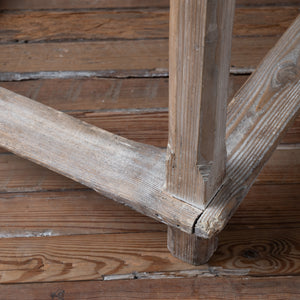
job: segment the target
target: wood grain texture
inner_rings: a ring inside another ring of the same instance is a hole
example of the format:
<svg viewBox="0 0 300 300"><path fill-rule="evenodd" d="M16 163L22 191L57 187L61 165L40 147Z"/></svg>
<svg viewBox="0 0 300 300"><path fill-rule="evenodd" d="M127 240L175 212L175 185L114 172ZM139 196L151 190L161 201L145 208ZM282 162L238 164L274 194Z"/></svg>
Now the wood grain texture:
<svg viewBox="0 0 300 300"><path fill-rule="evenodd" d="M82 190L64 191L47 191L36 193L25 192L0 194L0 238L19 237L50 236L84 234L106 234L143 232L166 231L166 226L150 218L138 213L127 207L119 204L93 191L80 189Z"/></svg>
<svg viewBox="0 0 300 300"><path fill-rule="evenodd" d="M37 10L50 9L86 9L95 8L99 9L106 8L135 8L137 7L141 8L156 7L169 7L169 0L111 0L92 0L94 1L86 0L62 0L58 1L54 0L25 0L21 1L17 0L2 0L0 3L0 8L7 10L22 10L33 9Z"/></svg>
<svg viewBox="0 0 300 300"><path fill-rule="evenodd" d="M21 1L17 0L2 0L0 3L0 8L7 10L24 10L33 9L37 10L46 9L86 9L95 8L99 9L104 8L131 8L140 7L144 8L151 7L169 7L169 0L102 0L95 0L91 1L87 0L59 0L61 1L53 0L25 0ZM293 5L297 5L299 4L298 0L279 0L275 2L274 0L236 0L237 6L272 6Z"/></svg>
<svg viewBox="0 0 300 300"><path fill-rule="evenodd" d="M77 189L87 189L84 186L64 176L58 174L36 164L12 154L7 153L0 155L0 193L44 191L56 190Z"/></svg>
<svg viewBox="0 0 300 300"><path fill-rule="evenodd" d="M168 115L167 111L153 111L130 111L126 112L122 111L94 112L74 112L70 113L71 116L108 131L133 140L159 147L166 147L168 134Z"/></svg>
<svg viewBox="0 0 300 300"><path fill-rule="evenodd" d="M141 232L166 231L166 226L125 207L90 190L77 190L30 192L25 192L21 186L18 193L0 193L0 237L50 236L84 234L110 234L132 232ZM298 230L299 226L300 207L299 202L299 184L289 184L285 185L254 185L228 224L227 230L232 231L247 229L283 229Z"/></svg>
<svg viewBox="0 0 300 300"><path fill-rule="evenodd" d="M234 15L235 1L220 2L213 0L206 1L172 0L170 11L170 28L169 67L170 71L169 88L169 135L167 151L166 191L184 201L203 209L208 205L209 201L221 184L225 174L226 149L225 144L226 110L230 61L232 29Z"/></svg>
<svg viewBox="0 0 300 300"><path fill-rule="evenodd" d="M223 231L220 236L218 249L212 258L209 264L196 267L186 264L170 255L166 246L166 232L149 232L117 234L88 235L52 237L10 238L0 239L0 279L1 283L47 282L60 281L91 280L111 279L130 278L146 276L169 275L183 271L182 277L187 270L192 270L202 276L223 275L238 275L267 276L274 275L278 276L299 275L299 231L287 229L269 230L242 230L230 232Z"/></svg>
<svg viewBox="0 0 300 300"><path fill-rule="evenodd" d="M1 13L0 24L1 28L0 35L0 43L17 42L30 42L74 40L82 40L127 39L168 38L169 34L168 26L169 22L169 9L158 8L160 9L143 10L139 9L124 10L72 11L29 11L16 13L12 13L7 11ZM233 30L233 35L237 37L244 36L278 36L282 34L296 17L300 11L300 8L295 6L288 6L256 8L237 8L235 12L235 20Z"/></svg>
<svg viewBox="0 0 300 300"><path fill-rule="evenodd" d="M231 101L234 96L247 80L249 77L249 75L234 75L230 74L228 88L228 103Z"/></svg>
<svg viewBox="0 0 300 300"><path fill-rule="evenodd" d="M241 8L237 7L236 10L233 31L233 35L238 36L248 37L255 36L263 36L261 35L272 36L270 35L278 36L282 35L288 28L300 12L300 7L299 3L289 4L292 6L286 6L280 5L276 6L276 1L275 5L261 8L262 7L245 7ZM236 1L238 5L239 1Z"/></svg>
<svg viewBox="0 0 300 300"><path fill-rule="evenodd" d="M92 78L84 79L59 79L37 80L32 80L16 82L1 82L0 86L49 106L55 109L66 112L75 111L90 111L125 110L124 114L133 109L168 108L168 78L146 78L114 79ZM242 85L244 76L231 76L231 93L237 90ZM59 85L59 89L55 88Z"/></svg>
<svg viewBox="0 0 300 300"><path fill-rule="evenodd" d="M0 85L5 88L58 110L66 112L73 111L126 110L125 113L131 109L150 109L157 108L168 109L168 78L126 78L122 79L106 78L94 78L78 79L59 79L31 80L15 82L1 82ZM244 75L240 76L231 74L230 79L229 93L233 96L248 78L250 76ZM56 89L57 85L61 88Z"/></svg>
<svg viewBox="0 0 300 300"><path fill-rule="evenodd" d="M277 150L273 153L271 157L261 171L256 179L255 184L275 184L296 183L300 183L300 153L298 149L291 147L286 147L282 146Z"/></svg>
<svg viewBox="0 0 300 300"><path fill-rule="evenodd" d="M9 153L5 154L4 153L0 155L0 193L25 192L29 192L40 191L85 189L86 187L78 183L38 165ZM299 176L300 163L299 159L300 155L300 149L298 148L289 147L286 149L277 149L263 168L255 182L255 184L265 185L284 184L300 184L300 174Z"/></svg>
<svg viewBox="0 0 300 300"><path fill-rule="evenodd" d="M251 37L247 37L232 38L232 49L231 62L231 66L237 69L255 70L257 67L267 54L270 49L275 46L279 38L278 36Z"/></svg>
<svg viewBox="0 0 300 300"><path fill-rule="evenodd" d="M290 127L285 135L282 139L282 143L291 144L296 143L294 142L298 143L300 135L300 117L298 114L298 116L295 121L294 121L292 126Z"/></svg>
<svg viewBox="0 0 300 300"><path fill-rule="evenodd" d="M77 42L47 43L21 44L10 44L0 45L0 65L1 69L0 80L5 81L28 79L55 78L71 78L75 76L88 77L127 77L129 76L140 77L168 76L168 40L163 39L152 39L150 40L116 41ZM241 37L237 39L233 39L231 65L235 68L235 72L249 73L249 69L252 71L266 54L270 48L274 46L278 40L278 36L264 36L262 37ZM10 55L14 52L14 56Z"/></svg>
<svg viewBox="0 0 300 300"><path fill-rule="evenodd" d="M254 185L252 187L242 203L230 220L226 228L228 232L243 229L241 228L260 229L289 229L293 231L297 231L299 227L300 205L299 201L300 197L300 188L299 184L287 185Z"/></svg>
<svg viewBox="0 0 300 300"><path fill-rule="evenodd" d="M270 276L280 274L291 275L295 275L299 276L300 271L299 258L300 260L299 237L300 239L299 229L296 228L293 230L288 229L284 230L279 229L271 230L244 230L244 236L238 231L222 231L219 236L219 246L216 252L210 261L210 265L219 266L225 266L229 269L236 269L249 268L249 273L247 274L266 276Z"/></svg>
<svg viewBox="0 0 300 300"><path fill-rule="evenodd" d="M15 45L13 44L0 46L1 52L1 72L34 72L57 71L106 71L106 74L113 74L115 70L123 71L128 70L153 70L154 74L157 68L167 70L168 66L168 42L163 40L137 40L135 41L105 41L78 43L77 42L24 44ZM14 52L14 56L9 54Z"/></svg>
<svg viewBox="0 0 300 300"><path fill-rule="evenodd" d="M151 109L150 112L137 111L137 112L132 111L126 112L122 111L118 112L74 112L70 114L76 118L111 132L136 141L159 147L166 147L168 132L168 116L167 112L161 112L157 111L151 112Z"/></svg>
<svg viewBox="0 0 300 300"><path fill-rule="evenodd" d="M0 300L31 299L109 299L177 299L291 299L299 299L299 261L299 239L296 235L299 231L299 185L286 183L296 183L298 172L296 163L299 155L275 152L263 171L258 179L260 186L254 185L222 233L220 248L214 265L194 270L179 264L170 255L165 247L152 255L150 249L162 247L165 242L165 232L156 233L147 230L167 227L88 190L48 192L44 189L81 188L76 183L15 156L0 155L1 167L10 174L6 177L4 172L0 172L1 190L22 192L0 195L0 233L23 236L25 227L30 235L105 233L104 245L110 244L100 256L97 251L103 247L102 235L77 236L76 241L69 236L46 238L36 245L35 239L28 239L24 242L10 243L19 239L4 239L2 245L8 244L7 252L0 256L2 276L14 270L19 273L21 280L34 281L38 277L31 277L33 273L56 280L56 274L67 279L78 276L83 280L88 280L98 272L98 278L111 281L83 281L0 285ZM91 116L92 121L112 130L148 143L166 146L167 132L167 111L144 111L150 108L166 108L167 98L167 84L160 84L152 106L150 94L155 92L155 84L146 83L153 78L144 78L145 82L137 81L112 80L104 84L102 79L42 80L37 80L0 83L18 93L26 92L25 97L34 98L37 94L37 100L61 110L81 110L86 121ZM84 9L125 8L168 5L169 1L141 0L117 0L69 1L37 0L11 1L2 0L0 4L11 6L18 5L17 9ZM240 7L258 8L262 11L275 7L274 14L266 14L266 18L279 17L269 28L274 33L287 24L284 19L285 9L282 5L299 5L299 0L236 0ZM114 275L113 264L107 263L112 267L110 275L101 276L103 270L93 266L107 262L109 258L134 270L141 271L147 269L146 264L152 265L151 273L133 272L123 275ZM250 55L254 55L256 61L261 60L255 49L262 51L263 44L255 45L255 40L260 44L260 38L254 38L246 44L247 49L239 48L244 57L239 62L245 67ZM299 143L299 116L283 142ZM243 25L267 34L268 29L262 24L267 20L258 19ZM126 232L142 235L144 231L148 231L150 243L145 239L128 237ZM136 74L140 76L150 76L147 70L140 73L131 71L126 74L119 71L114 76ZM120 96L115 96L115 103L110 102L111 89L117 92L120 84L121 90ZM129 253L120 248L120 243L124 250L127 244L133 256L122 258L122 253ZM24 193L24 190L43 189L43 193ZM166 271L169 258L176 271ZM236 91L244 79L239 77L240 81L232 83ZM85 43L81 44L76 60L85 49ZM144 110L135 113L126 111L130 107ZM82 88L78 96L76 87L82 82ZM116 232L122 232L122 238L118 240ZM254 277L245 276L252 269ZM97 110L113 110L106 114ZM44 74L33 74L37 78L41 78ZM7 51L7 58L15 54ZM282 6L282 17L277 13ZM73 72L70 76L83 76ZM273 164L271 169L267 168L269 162ZM30 67L30 59L24 62ZM144 127L143 117L148 125ZM293 276L279 276L292 273ZM259 27L251 27L255 22ZM61 72L53 76L62 76ZM118 117L123 121L118 124ZM269 38L264 36L267 44ZM155 74L163 74L156 70ZM151 136L152 129L156 133ZM146 261L142 268L142 260ZM20 57L20 64L24 63Z"/></svg>
<svg viewBox="0 0 300 300"><path fill-rule="evenodd" d="M195 219L202 211L163 192L162 188L164 183L165 171L165 152L158 148L134 142L85 123L37 102L1 88L0 93L0 144L5 148L21 156L77 181L113 199L126 204L140 212L179 228L190 233Z"/></svg>
<svg viewBox="0 0 300 300"><path fill-rule="evenodd" d="M299 0L279 0L275 1L271 0L237 0L237 4L238 6L255 7L260 7L262 8L268 6L285 6L294 5L298 6L299 4Z"/></svg>
<svg viewBox="0 0 300 300"><path fill-rule="evenodd" d="M73 112L71 115L88 123L96 126L108 131L138 142L144 143L155 146L164 148L167 146L168 130L168 111L149 111L143 112L145 111L113 112ZM294 127L292 124L287 133L282 139L282 143L299 143L300 118L298 117L294 123ZM4 152L1 149L0 152Z"/></svg>
<svg viewBox="0 0 300 300"><path fill-rule="evenodd" d="M167 242L168 248L172 255L178 258L183 261L188 263L192 265L201 265L207 263L215 251L217 247L218 241L216 237L209 239L203 239L198 237L193 234L188 234L168 225Z"/></svg>
<svg viewBox="0 0 300 300"><path fill-rule="evenodd" d="M259 172L274 150L285 130L296 115L300 107L300 70L299 66L300 48L300 15L267 56L244 86L229 105L227 124L227 138L226 142L228 155L226 171L228 180L199 219L195 231L197 235L209 238L221 230L225 225L242 200L249 190Z"/></svg>
<svg viewBox="0 0 300 300"><path fill-rule="evenodd" d="M265 300L294 300L300 297L299 288L300 280L298 276L288 277L258 278L252 277L190 278L168 278L168 277L157 280L153 279L133 280L75 282L48 283L18 284L0 285L0 300L16 300L21 294L23 300L48 300L50 295L54 299L71 299L76 300L109 299L113 300L124 299L197 299L203 299L222 300L225 298L229 300L241 299L242 300L250 300L254 299Z"/></svg>
<svg viewBox="0 0 300 300"><path fill-rule="evenodd" d="M168 11L161 8L158 10L120 10L88 11L79 12L77 11L56 11L52 12L44 11L16 13L2 13L0 20L1 31L0 34L0 42L3 43L7 42L42 41L83 40L126 39L168 38Z"/></svg>
<svg viewBox="0 0 300 300"><path fill-rule="evenodd" d="M1 86L27 97L31 98L56 109L64 111L89 123L109 131L134 140L160 147L166 147L168 135L168 79L164 78L148 78L114 79L92 78L94 79L66 79L32 80L16 82L1 82ZM281 141L283 143L300 143L300 115L291 126ZM232 97L234 95L249 76L243 76L231 75L229 93Z"/></svg>
<svg viewBox="0 0 300 300"><path fill-rule="evenodd" d="M1 259L0 268L0 283L25 282L61 281L84 280L101 280L104 275L115 275L128 274L137 272L174 271L180 269L188 269L190 266L173 257L168 252L166 245L166 233L144 233L111 234L95 235L84 235L64 237L51 237L4 239L0 239L0 255Z"/></svg>
<svg viewBox="0 0 300 300"><path fill-rule="evenodd" d="M204 210L212 197L219 188L225 176L226 149L225 145L226 113L230 67L231 46L235 1L221 1L209 0L205 1L173 0L170 4L169 70L169 134L167 150L165 190L171 195ZM177 228L168 227L168 248L174 256L190 264L199 265L207 262L215 250L217 243L215 238L205 240L182 232Z"/></svg>

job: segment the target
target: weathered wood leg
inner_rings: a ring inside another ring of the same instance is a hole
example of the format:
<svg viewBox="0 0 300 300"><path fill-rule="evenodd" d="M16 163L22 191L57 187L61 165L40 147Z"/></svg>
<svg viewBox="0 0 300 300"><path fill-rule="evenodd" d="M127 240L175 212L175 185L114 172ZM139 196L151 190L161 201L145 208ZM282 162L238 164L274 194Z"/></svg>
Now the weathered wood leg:
<svg viewBox="0 0 300 300"><path fill-rule="evenodd" d="M235 1L201 0L172 0L170 10L170 38L169 55L170 59L169 102L169 135L166 180L166 191L174 197L201 209L205 209L220 186L225 176L226 149L225 144L226 110L231 48L231 40ZM197 264L206 262L212 254L216 244L214 240L200 240L193 235L189 236L173 228L169 228L168 241L168 247L173 254L190 263Z"/></svg>
<svg viewBox="0 0 300 300"><path fill-rule="evenodd" d="M0 87L0 145L12 152L75 180L170 226L168 240L169 248L174 255L190 263L198 264L207 261L216 245L214 238L224 227L249 190L258 174L275 149L284 133L300 110L300 15L264 59L255 72L230 103L227 110L226 143L227 150L226 175L223 167L224 161L223 111L226 103L229 57L228 48L229 18L225 18L233 1L199 0L172 0L171 18L170 95L170 132L167 165L165 169L166 154L162 149L134 142L110 133ZM209 24L207 13L209 4L218 8L216 15L217 24ZM193 20L202 23L179 32L180 24L193 24ZM206 36L206 28L212 29L213 33ZM204 16L200 15L197 7L204 10ZM206 129L212 130L213 134L207 134ZM204 53L214 53L207 57ZM204 113L206 107L210 113ZM206 240L197 239L195 235ZM197 30L202 32L197 36ZM174 16L179 18L178 23ZM220 184L225 175L225 180Z"/></svg>
<svg viewBox="0 0 300 300"><path fill-rule="evenodd" d="M168 229L168 248L171 253L176 257L190 264L199 265L207 263L208 261L215 251L217 247L218 241L217 236L210 239L204 239L197 236L193 234L187 234L176 228L169 226Z"/></svg>

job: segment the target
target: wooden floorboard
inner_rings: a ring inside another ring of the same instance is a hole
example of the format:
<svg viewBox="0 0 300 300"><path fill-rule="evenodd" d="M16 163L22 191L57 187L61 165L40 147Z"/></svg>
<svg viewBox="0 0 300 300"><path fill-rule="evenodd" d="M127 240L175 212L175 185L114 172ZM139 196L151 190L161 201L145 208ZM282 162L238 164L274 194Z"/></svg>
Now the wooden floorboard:
<svg viewBox="0 0 300 300"><path fill-rule="evenodd" d="M276 277L264 278L242 277L222 277L208 278L204 277L188 278L158 278L157 280L153 279L113 281L66 282L54 283L46 283L24 284L0 285L0 300L15 300L17 296L22 296L22 300L46 300L50 299L57 300L64 299L81 300L104 299L116 300L121 299L199 299L224 300L222 299L234 300L238 299L245 300L251 300L255 299L260 300L297 300L300 296L299 288L300 282L300 277Z"/></svg>
<svg viewBox="0 0 300 300"><path fill-rule="evenodd" d="M26 192L24 189L17 193L0 193L0 238L19 237L50 236L85 234L110 234L121 233L166 231L166 226L128 208L90 190L74 190L56 191ZM299 230L300 205L299 200L299 184L283 185L255 185L245 199L228 224L229 232L239 229L282 229Z"/></svg>
<svg viewBox="0 0 300 300"><path fill-rule="evenodd" d="M57 191L33 193L29 192L10 193L0 194L0 236L5 238L14 237L49 236L83 234L107 234L141 232L165 231L165 225L132 210L90 190L69 190L67 191Z"/></svg>
<svg viewBox="0 0 300 300"><path fill-rule="evenodd" d="M95 0L91 1L87 0L62 0L58 1L54 0L25 0L21 1L15 0L2 0L0 7L1 9L12 10L21 10L34 9L38 10L43 9L89 9L126 8L134 8L136 7L140 8L157 7L169 7L169 0L105 0Z"/></svg>
<svg viewBox="0 0 300 300"><path fill-rule="evenodd" d="M31 42L73 40L92 40L115 39L141 39L168 38L169 20L169 9L144 9L120 10L84 11L36 11L13 13L3 13L0 22L1 29L0 36L1 43L16 42ZM261 36L268 35L279 36L287 29L293 19L295 19L300 11L300 8L293 6L280 6L282 7L248 8L237 8L235 14L235 25L233 31L233 36Z"/></svg>
<svg viewBox="0 0 300 300"><path fill-rule="evenodd" d="M37 80L32 80L16 82L1 82L1 86L27 97L42 103L58 110L66 111L122 110L139 109L168 108L168 78L142 78L118 79L88 78L90 79L59 79ZM232 76L232 93L238 89L242 84L245 76ZM59 85L59 89L55 88Z"/></svg>
<svg viewBox="0 0 300 300"><path fill-rule="evenodd" d="M63 42L24 44L6 44L0 45L0 64L1 68L0 79L2 81L16 80L30 78L36 79L43 76L53 77L56 74L57 77L62 76L74 76L74 71L79 72L86 72L81 76L124 77L133 76L138 77L149 76L165 76L168 72L168 40L164 39L150 39L152 40L98 41L74 42ZM267 53L269 49L273 47L278 40L279 36L259 36L257 37L243 37L233 38L231 65L237 69L253 70ZM11 52L15 53L14 57L9 56ZM58 74L52 72L60 72L61 75ZM10 72L15 74L6 74Z"/></svg>
<svg viewBox="0 0 300 300"><path fill-rule="evenodd" d="M65 300L70 299L282 299L298 299L300 279L300 238L299 173L300 116L298 116L245 199L219 238L219 247L209 263L198 268L183 263L170 255L166 246L166 226L112 201L72 181L0 149L0 300L31 299ZM0 4L0 85L107 130L144 143L166 148L168 130L168 28L169 0L60 0L2 0ZM239 89L263 57L300 12L299 0L237 0L231 67L229 98Z"/></svg>
<svg viewBox="0 0 300 300"><path fill-rule="evenodd" d="M87 0L59 0L61 1L53 0L25 0L21 1L17 0L2 0L0 3L0 8L7 10L26 10L30 9L34 10L49 9L91 9L124 8L136 8L163 7L161 8L169 7L169 0L95 0L91 1ZM280 0L276 1L272 0L236 0L237 7L254 7L258 6L262 7L267 6L280 6L297 5L299 4L298 0Z"/></svg>
<svg viewBox="0 0 300 300"><path fill-rule="evenodd" d="M209 274L211 269L217 268L222 274L231 273L240 275L263 276L299 276L299 261L300 257L299 246L299 230L283 229L243 229L232 231L224 230L220 235L218 249L207 265L197 267L189 265L173 257L169 252L166 246L166 232L149 232L118 234L80 235L49 237L7 238L0 240L0 283L45 282L87 280L101 280L104 275L119 279L121 275L130 279L134 273L145 273L169 272L191 270L198 270Z"/></svg>
<svg viewBox="0 0 300 300"><path fill-rule="evenodd" d="M168 107L168 78L127 78L123 79L109 78L103 78L49 79L42 79L22 81L1 82L1 86L11 90L24 96L35 100L59 110L65 111L72 110L91 110L136 109L159 108L164 108ZM229 79L229 90L228 103L234 95L248 79L250 75L231 75ZM61 88L56 89L57 85Z"/></svg>

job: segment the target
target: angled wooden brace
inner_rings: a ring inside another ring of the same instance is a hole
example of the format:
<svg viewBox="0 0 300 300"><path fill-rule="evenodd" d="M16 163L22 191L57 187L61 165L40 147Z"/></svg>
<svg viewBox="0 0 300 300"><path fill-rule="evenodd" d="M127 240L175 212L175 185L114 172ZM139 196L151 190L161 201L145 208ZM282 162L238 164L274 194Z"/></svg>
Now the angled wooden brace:
<svg viewBox="0 0 300 300"><path fill-rule="evenodd" d="M223 228L250 188L259 172L276 147L285 131L297 114L300 104L300 15L294 22L272 50L267 55L254 73L230 103L227 112L226 141L225 134L224 116L229 63L228 56L234 1L171 0L170 73L170 135L167 153L158 148L134 142L85 123L46 106L2 88L0 90L0 145L12 152L86 185L97 191L138 211L169 225L168 236L168 246L173 254L190 263L197 264L206 262L215 249L215 236ZM225 156L225 143L227 148L227 160Z"/></svg>

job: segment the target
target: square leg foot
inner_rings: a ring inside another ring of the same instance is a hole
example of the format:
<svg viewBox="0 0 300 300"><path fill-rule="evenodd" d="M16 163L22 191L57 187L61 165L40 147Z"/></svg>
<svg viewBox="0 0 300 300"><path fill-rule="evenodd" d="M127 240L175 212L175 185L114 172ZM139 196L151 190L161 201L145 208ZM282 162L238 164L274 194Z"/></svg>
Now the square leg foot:
<svg viewBox="0 0 300 300"><path fill-rule="evenodd" d="M204 239L196 236L196 235L183 232L180 230L170 226L168 228L168 248L172 255L178 258L187 263L195 265L199 265L207 263L215 251L217 247L218 241L217 236L210 239Z"/></svg>

